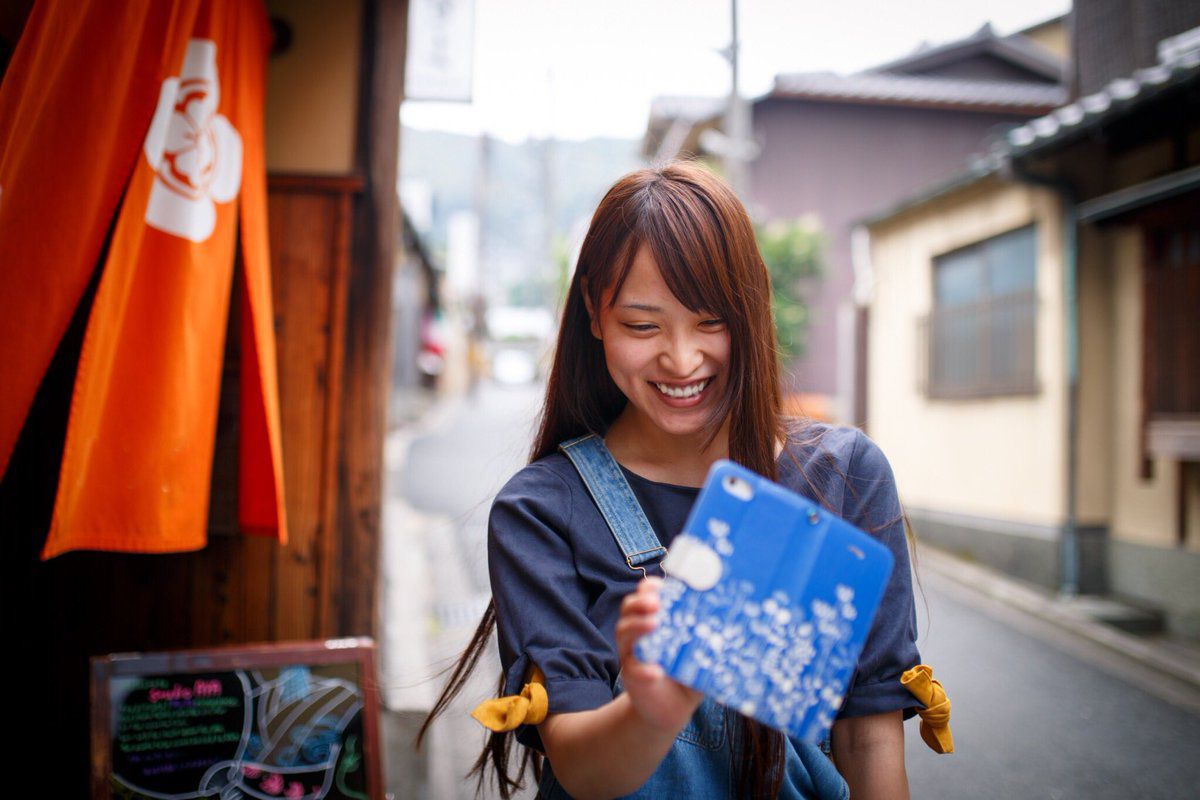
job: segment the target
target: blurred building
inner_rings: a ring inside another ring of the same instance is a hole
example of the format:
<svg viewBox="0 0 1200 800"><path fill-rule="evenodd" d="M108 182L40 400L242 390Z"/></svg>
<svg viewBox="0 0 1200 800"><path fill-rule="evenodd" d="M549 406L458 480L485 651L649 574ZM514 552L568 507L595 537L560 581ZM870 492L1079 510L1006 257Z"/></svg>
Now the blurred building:
<svg viewBox="0 0 1200 800"><path fill-rule="evenodd" d="M959 171L966 160L996 136L1067 101L1063 80L1066 51L1065 19L1057 18L1009 36L997 36L989 24L965 39L922 49L906 57L849 76L823 72L779 75L771 92L752 101L752 135L762 150L751 163L747 204L757 221L814 216L828 237L827 272L808 298L813 317L806 355L793 364L790 391L822 395L840 421L862 423L865 419L866 316L851 298L854 276L851 229L855 220ZM721 123L722 101L697 98L662 98L654 103L643 145L643 155L659 159L685 153L702 154L702 132Z"/></svg>
<svg viewBox="0 0 1200 800"><path fill-rule="evenodd" d="M918 536L1052 589L1113 594L1136 607L1124 621L1200 637L1200 26L1200 4L1079 1L1073 11L1072 84L1083 90L1071 103L1014 130L961 174L868 218L870 338L868 418L872 435L889 455Z"/></svg>
<svg viewBox="0 0 1200 800"><path fill-rule="evenodd" d="M392 283L392 325L391 390L389 406L389 427L395 427L420 416L434 399L433 392L444 369L445 358L444 343L438 339L435 321L441 311L441 280L443 272L436 264L425 239L415 223L413 211L421 206L406 205L403 211L403 220L397 264Z"/></svg>

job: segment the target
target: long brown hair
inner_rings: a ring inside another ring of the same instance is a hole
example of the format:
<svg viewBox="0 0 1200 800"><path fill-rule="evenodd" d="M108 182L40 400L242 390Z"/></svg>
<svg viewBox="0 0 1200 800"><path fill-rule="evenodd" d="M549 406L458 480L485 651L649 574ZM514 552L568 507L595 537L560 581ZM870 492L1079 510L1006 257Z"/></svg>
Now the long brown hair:
<svg viewBox="0 0 1200 800"><path fill-rule="evenodd" d="M725 321L731 342L728 385L705 424L709 444L729 417L729 458L773 480L777 478L775 443L796 433L783 415L777 350L770 306L771 288L749 217L736 196L725 183L695 162L674 162L661 167L638 170L619 179L604 196L592 218L567 295L539 425L529 456L530 463L555 452L559 442L589 432L604 433L627 403L607 370L602 344L590 334L585 289L592 307L598 309L605 291L611 288L614 303L640 245L647 244L671 292L692 312L714 313ZM741 726L742 753L730 748L739 797L776 797L784 772L784 738L779 732L732 711L728 718ZM513 738L510 732L492 733L468 775L476 774L480 790L490 760L502 799L521 787L530 764L536 781L541 780L542 756L526 747L515 779L507 773ZM496 622L494 603L489 605L416 739L418 749L430 724L460 692L489 641ZM496 692L505 690L502 675Z"/></svg>

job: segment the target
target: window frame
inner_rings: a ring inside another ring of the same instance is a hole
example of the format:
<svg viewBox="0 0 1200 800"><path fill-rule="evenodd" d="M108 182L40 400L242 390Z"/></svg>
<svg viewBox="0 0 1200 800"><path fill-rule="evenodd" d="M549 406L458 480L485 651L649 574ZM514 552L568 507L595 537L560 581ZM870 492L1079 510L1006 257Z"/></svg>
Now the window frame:
<svg viewBox="0 0 1200 800"><path fill-rule="evenodd" d="M918 320L919 339L923 360L919 374L921 392L930 399L951 400L1037 396L1043 390L1037 373L1039 300L1038 293L1038 222L1032 221L930 257L929 312ZM1033 240L1033 273L1030 288L998 295L992 294L994 260L989 254L989 247L1002 238L1028 229ZM938 364L945 364L944 354L937 349L947 334L937 335L956 315L972 321L978 359L974 363L988 365L977 370L971 381L955 381L938 374ZM938 269L947 259L978 251L983 265L979 279L979 299L973 302L947 305L939 300ZM991 332L1005 313L1015 315L1013 340L1011 345L1015 370L1006 376L993 374L990 356L995 345Z"/></svg>

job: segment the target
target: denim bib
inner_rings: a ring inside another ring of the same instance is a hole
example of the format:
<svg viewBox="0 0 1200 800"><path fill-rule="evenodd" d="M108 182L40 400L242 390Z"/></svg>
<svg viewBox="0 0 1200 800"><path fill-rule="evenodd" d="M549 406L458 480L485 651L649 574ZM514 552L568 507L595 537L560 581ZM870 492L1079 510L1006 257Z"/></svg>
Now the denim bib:
<svg viewBox="0 0 1200 800"><path fill-rule="evenodd" d="M740 752L740 726L735 714L706 696L652 776L627 798L645 799L683 796L697 800L737 800L730 761L731 751ZM630 569L646 573L645 565L663 558L667 551L660 542L625 477L600 436L589 434L564 442L558 446L575 467L604 518ZM829 758L817 746L789 739L783 783L778 797L782 799L849 800L849 788ZM570 795L558 784L548 759L544 762L538 797L548 800L570 800ZM619 673L614 686L614 698L624 690Z"/></svg>

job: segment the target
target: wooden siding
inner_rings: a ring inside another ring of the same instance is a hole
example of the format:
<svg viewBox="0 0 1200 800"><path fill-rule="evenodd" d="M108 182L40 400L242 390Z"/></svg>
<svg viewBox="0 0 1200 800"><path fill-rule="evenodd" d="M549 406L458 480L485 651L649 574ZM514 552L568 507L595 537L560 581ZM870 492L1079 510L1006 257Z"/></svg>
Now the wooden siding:
<svg viewBox="0 0 1200 800"><path fill-rule="evenodd" d="M273 287L276 307L283 311L277 315L281 404L290 541L277 563L279 606L276 613L277 639L335 636L332 589L333 554L336 550L336 451L340 426L340 395L352 195L360 187L342 180L289 178L272 180L270 192L270 220L276 279ZM282 589L286 586L303 587L303 591Z"/></svg>

